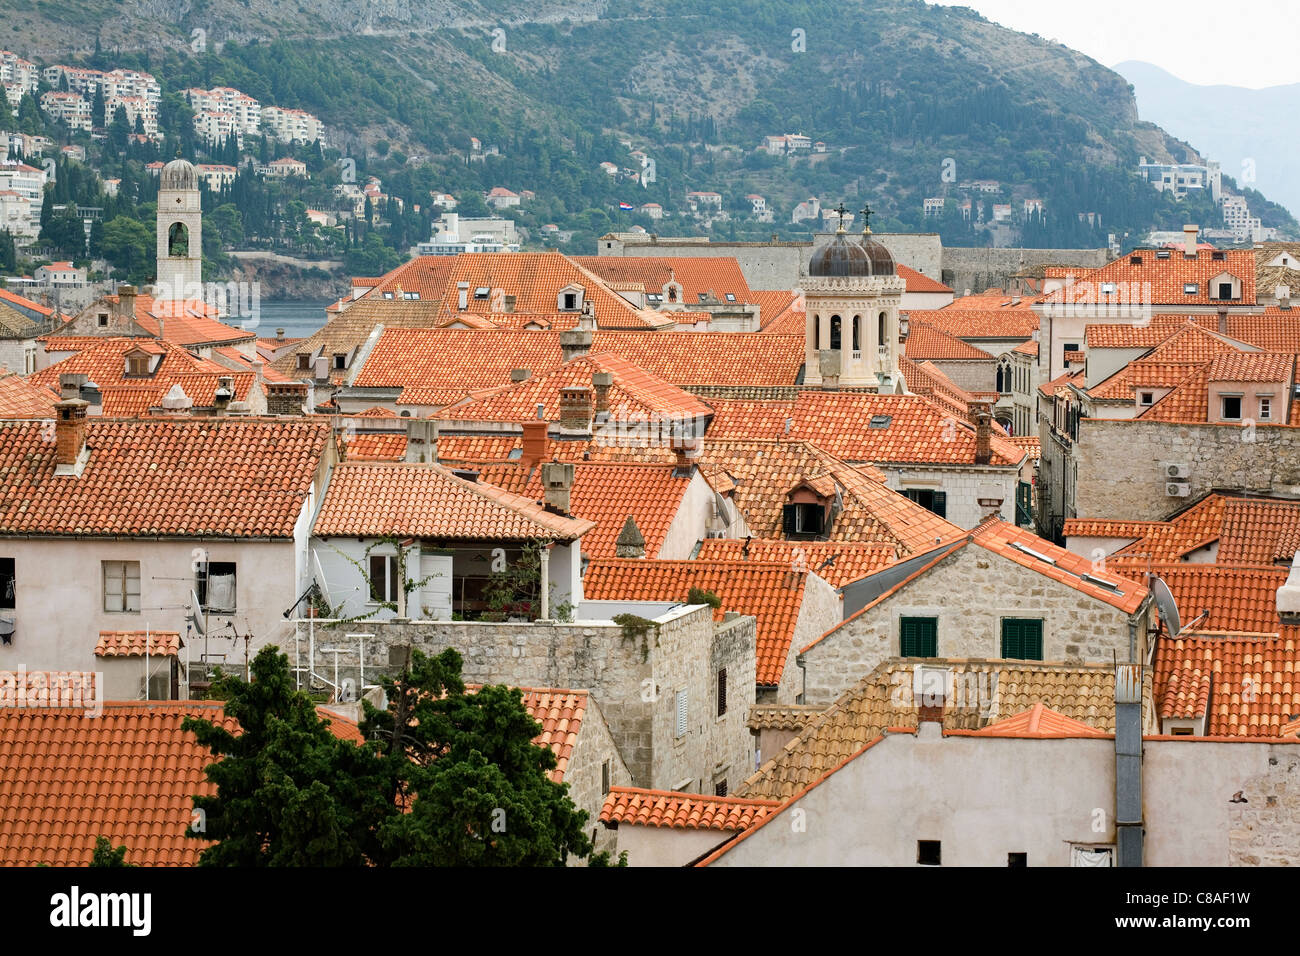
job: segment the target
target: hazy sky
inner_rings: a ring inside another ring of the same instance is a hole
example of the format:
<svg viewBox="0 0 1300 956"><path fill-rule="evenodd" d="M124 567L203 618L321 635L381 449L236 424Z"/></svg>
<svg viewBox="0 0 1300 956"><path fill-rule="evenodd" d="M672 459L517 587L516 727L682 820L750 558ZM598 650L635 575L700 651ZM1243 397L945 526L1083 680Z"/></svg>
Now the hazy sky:
<svg viewBox="0 0 1300 956"><path fill-rule="evenodd" d="M1016 30L1056 40L1109 66L1128 60L1142 60L1158 66L1188 82L1205 85L1224 84L1256 88L1300 82L1300 4L1295 0L1253 0L1226 4L1217 0L1179 0L1175 2L1142 2L1138 0L928 0L943 5L971 7L986 18Z"/></svg>

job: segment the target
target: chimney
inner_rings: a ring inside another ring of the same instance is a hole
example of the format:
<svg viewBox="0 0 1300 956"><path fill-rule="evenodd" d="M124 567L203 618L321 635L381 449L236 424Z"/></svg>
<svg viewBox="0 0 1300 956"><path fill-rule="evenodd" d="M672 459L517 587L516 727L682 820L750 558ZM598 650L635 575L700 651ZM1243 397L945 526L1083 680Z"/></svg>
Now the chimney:
<svg viewBox="0 0 1300 956"><path fill-rule="evenodd" d="M79 398L65 398L55 404L55 475L77 477L81 475L89 455L85 442L86 418L88 403Z"/></svg>
<svg viewBox="0 0 1300 956"><path fill-rule="evenodd" d="M595 413L599 415L609 412L609 392L613 381L612 372L595 372L592 377L592 385L595 396Z"/></svg>
<svg viewBox="0 0 1300 956"><path fill-rule="evenodd" d="M510 372L510 381L513 383L521 383L527 381L531 376L530 370L522 368L514 369Z"/></svg>
<svg viewBox="0 0 1300 956"><path fill-rule="evenodd" d="M616 541L616 557L641 559L645 557L645 541L633 517L629 514Z"/></svg>
<svg viewBox="0 0 1300 956"><path fill-rule="evenodd" d="M588 354L592 348L593 334L590 329L574 328L560 332L560 341L562 356L562 361L566 363L573 359L582 357Z"/></svg>
<svg viewBox="0 0 1300 956"><path fill-rule="evenodd" d="M288 383L267 383L265 387L267 392L267 414L275 416L284 415L296 416L305 414L308 400L308 385L304 382L292 382Z"/></svg>
<svg viewBox="0 0 1300 956"><path fill-rule="evenodd" d="M988 464L991 459L992 419L991 408L988 403L980 402L971 402L970 407L970 413L975 426L975 464Z"/></svg>
<svg viewBox="0 0 1300 956"><path fill-rule="evenodd" d="M60 373L59 378L61 400L66 401L81 398L81 390L88 380L87 374L71 373Z"/></svg>
<svg viewBox="0 0 1300 956"><path fill-rule="evenodd" d="M509 313L514 313L516 308L517 296L515 295L504 295L503 300L504 312Z"/></svg>
<svg viewBox="0 0 1300 956"><path fill-rule="evenodd" d="M118 316L129 321L133 321L135 316L135 305L137 294L137 288L131 285L123 285L118 288ZM161 338L162 329L160 321L159 336Z"/></svg>
<svg viewBox="0 0 1300 956"><path fill-rule="evenodd" d="M1141 775L1142 749L1142 665L1133 663L1116 665L1115 690L1115 821L1117 849L1117 865L1121 867L1141 867L1143 862L1142 786Z"/></svg>
<svg viewBox="0 0 1300 956"><path fill-rule="evenodd" d="M1228 323L1228 316L1226 308L1220 308L1218 311L1218 325L1217 323L1218 332L1222 335L1227 335Z"/></svg>
<svg viewBox="0 0 1300 956"><path fill-rule="evenodd" d="M584 386L571 386L561 388L559 401L560 405L560 432L562 436L573 437L590 437L592 430L592 390Z"/></svg>
<svg viewBox="0 0 1300 956"><path fill-rule="evenodd" d="M458 282L457 286L458 290L458 310L465 311L468 305L468 296L469 282Z"/></svg>
<svg viewBox="0 0 1300 956"><path fill-rule="evenodd" d="M431 463L437 461L437 420L411 418L406 420L406 441L403 461L410 463Z"/></svg>
<svg viewBox="0 0 1300 956"><path fill-rule="evenodd" d="M235 394L233 386L233 378L229 376L220 376L218 386L214 394L213 407L219 411L223 411L228 408Z"/></svg>
<svg viewBox="0 0 1300 956"><path fill-rule="evenodd" d="M566 515L570 513L570 501L574 477L574 465L570 463L548 462L542 465L541 475L544 492L544 499L547 510Z"/></svg>
<svg viewBox="0 0 1300 956"><path fill-rule="evenodd" d="M524 422L522 426L523 432L521 461L526 463L528 467L545 459L548 452L548 430L549 424L544 420L531 420Z"/></svg>
<svg viewBox="0 0 1300 956"><path fill-rule="evenodd" d="M192 401L184 391L180 384L176 383L170 388L161 401L161 406L166 413L173 414L188 414L193 405Z"/></svg>
<svg viewBox="0 0 1300 956"><path fill-rule="evenodd" d="M278 328L275 330L276 334L276 339L277 343L283 343L285 339L285 328Z"/></svg>
<svg viewBox="0 0 1300 956"><path fill-rule="evenodd" d="M1195 258L1197 254L1197 245L1198 225L1194 224L1185 224L1183 228L1184 236L1184 247L1185 257L1190 258Z"/></svg>
<svg viewBox="0 0 1300 956"><path fill-rule="evenodd" d="M1275 290L1275 297L1277 298L1279 310L1288 310L1291 308L1290 301L1290 295L1291 291L1288 285L1278 285Z"/></svg>

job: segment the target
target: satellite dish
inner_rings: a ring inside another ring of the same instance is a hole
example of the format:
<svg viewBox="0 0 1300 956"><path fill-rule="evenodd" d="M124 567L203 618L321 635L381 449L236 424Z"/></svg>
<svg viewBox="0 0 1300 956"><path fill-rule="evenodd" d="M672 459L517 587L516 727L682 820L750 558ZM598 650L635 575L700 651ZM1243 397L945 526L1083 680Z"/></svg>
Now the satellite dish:
<svg viewBox="0 0 1300 956"><path fill-rule="evenodd" d="M1158 609L1161 622L1165 625L1169 636L1176 636L1181 630L1181 621L1177 605L1173 595L1166 583L1158 577L1153 575L1150 581L1150 589L1154 597Z"/></svg>
<svg viewBox="0 0 1300 956"><path fill-rule="evenodd" d="M187 616L187 621L194 629L197 634L201 636L205 634L205 628L201 605L196 592L192 588L191 593L191 603L189 612Z"/></svg>

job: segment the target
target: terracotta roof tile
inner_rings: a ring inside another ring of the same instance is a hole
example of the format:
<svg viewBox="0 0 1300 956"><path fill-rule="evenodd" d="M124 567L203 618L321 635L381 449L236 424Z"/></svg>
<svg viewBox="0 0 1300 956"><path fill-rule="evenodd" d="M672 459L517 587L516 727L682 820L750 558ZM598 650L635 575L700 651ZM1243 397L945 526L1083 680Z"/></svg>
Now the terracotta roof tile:
<svg viewBox="0 0 1300 956"><path fill-rule="evenodd" d="M0 788L0 866L83 866L88 863L98 835L127 847L126 862L144 866L195 865L206 842L188 836L193 810L192 797L216 794L204 771L213 755L180 727L186 715L215 720L234 733L239 727L218 702L158 702L154 703L107 703L99 717L87 716L84 709L0 708L0 765L5 767L5 783ZM358 741L356 725L323 713L337 736Z"/></svg>
<svg viewBox="0 0 1300 956"><path fill-rule="evenodd" d="M907 357L913 361L934 360L957 360L984 361L991 364L996 362L996 358L988 352L971 345L951 333L926 323L912 321L904 346Z"/></svg>
<svg viewBox="0 0 1300 956"><path fill-rule="evenodd" d="M822 712L823 708L815 705L765 705L754 705L750 711L747 725L751 731L769 730L801 732L808 724Z"/></svg>
<svg viewBox="0 0 1300 956"><path fill-rule="evenodd" d="M906 292L921 293L952 293L954 290L940 282L902 263L898 263L895 268L898 275L906 280Z"/></svg>
<svg viewBox="0 0 1300 956"><path fill-rule="evenodd" d="M1125 532L1105 535L1112 537L1136 537L1135 541L1114 552L1117 559L1143 558L1162 563L1183 561L1191 552L1211 542L1219 544L1213 563L1219 565L1267 566L1279 562L1290 564L1295 552L1294 544L1300 543L1300 501L1252 498L1215 493L1206 497L1167 522L1117 523L1110 530ZM1087 522L1071 521L1067 534L1095 534Z"/></svg>
<svg viewBox="0 0 1300 956"><path fill-rule="evenodd" d="M706 445L722 440L756 439L811 440L830 454L848 462L901 463L975 464L975 427L964 417L957 417L941 405L921 396L803 390L795 400L709 400L716 413L706 435ZM1025 453L996 434L992 440L992 465L1010 466L1023 462Z"/></svg>
<svg viewBox="0 0 1300 956"><path fill-rule="evenodd" d="M1280 737L1284 728L1300 716L1300 641L1295 632L1279 637L1191 636L1160 640L1155 653L1155 698L1160 718L1192 718L1208 712L1208 735L1263 737Z"/></svg>
<svg viewBox="0 0 1300 956"><path fill-rule="evenodd" d="M672 523L681 508L691 480L689 475L679 476L673 464L575 462L573 486L569 497L572 515L594 522L596 526L583 537L582 554L592 558L615 557L616 541L627 518L632 516L645 541L646 558L658 557ZM480 467L480 479L534 500L543 499L540 467L509 463Z"/></svg>
<svg viewBox="0 0 1300 956"><path fill-rule="evenodd" d="M541 732L532 740L535 745L552 748L558 764L548 775L555 782L563 782L589 705L589 694L582 690L520 687L524 708L542 725Z"/></svg>
<svg viewBox="0 0 1300 956"><path fill-rule="evenodd" d="M54 405L59 399L58 394L46 387L30 382L18 374L0 374L0 419L25 419L36 418L49 419L55 416Z"/></svg>
<svg viewBox="0 0 1300 956"><path fill-rule="evenodd" d="M1011 309L963 308L952 305L939 310L911 310L907 312L910 323L922 323L963 339L1030 339L1039 326L1038 316L1030 309Z"/></svg>
<svg viewBox="0 0 1300 956"><path fill-rule="evenodd" d="M685 602L692 586L715 593L722 603L713 615L719 621L727 610L752 615L757 619L757 654L756 683L769 687L779 684L789 653L804 594L807 572L796 572L786 563L707 561L664 561L629 559L600 559L590 562L583 580L583 594L589 600L640 600Z"/></svg>
<svg viewBox="0 0 1300 956"><path fill-rule="evenodd" d="M1201 250L1195 259L1188 259L1177 249L1166 259L1157 258L1155 249L1138 249L1096 269L1077 271L1073 292L1069 285L1044 297L1046 303L1069 303L1079 301L1084 292L1079 283L1093 284L1089 302L1104 303L1106 299L1100 288L1103 283L1115 283L1118 290L1134 288L1143 290L1140 300L1156 306L1211 305L1221 302L1209 296L1211 280L1226 271L1241 281L1241 297L1231 302L1235 305L1255 304L1256 271L1253 253L1249 250L1226 250L1222 259L1216 259L1210 250ZM1183 287L1191 282L1198 285L1197 294L1188 294ZM1140 258L1140 264L1131 264L1134 255ZM1144 287L1148 282L1151 286L1148 294Z"/></svg>
<svg viewBox="0 0 1300 956"><path fill-rule="evenodd" d="M143 657L147 653L153 656L173 656L178 654L182 644L179 633L169 631L120 630L116 631L100 631L95 653L98 657Z"/></svg>
<svg viewBox="0 0 1300 956"><path fill-rule="evenodd" d="M895 546L878 542L807 542L765 539L727 539L715 538L702 541L697 557L701 560L780 562L798 569L811 571L837 588L898 562Z"/></svg>
<svg viewBox="0 0 1300 956"><path fill-rule="evenodd" d="M329 437L328 424L314 421L247 419L123 421L91 418L86 421L86 445L91 451L81 476L55 477L55 444L40 423L0 423L0 534L107 535L156 535L288 538L301 511Z"/></svg>
<svg viewBox="0 0 1300 956"><path fill-rule="evenodd" d="M1161 578L1169 588L1178 606L1182 627L1195 629L1263 634L1277 634L1280 626L1276 605L1276 592L1287 580L1288 568L1269 566L1226 566L1183 562L1178 564L1151 562L1144 558L1117 555L1106 558L1107 570L1139 580L1149 571Z"/></svg>
<svg viewBox="0 0 1300 956"><path fill-rule="evenodd" d="M339 536L380 537L396 535L426 538L513 541L539 538L572 541L595 526L590 521L554 514L537 502L482 482L473 482L457 477L442 465L378 462L343 462L336 467L312 533L322 537Z"/></svg>
<svg viewBox="0 0 1300 956"><path fill-rule="evenodd" d="M660 293L670 279L681 284L684 304L697 304L701 293L710 294L722 300L727 293L735 295L737 303L751 303L752 294L736 259L731 257L575 256L570 259L579 266L609 282L633 282L641 284L647 292Z"/></svg>
<svg viewBox="0 0 1300 956"><path fill-rule="evenodd" d="M779 801L703 795L622 787L613 787L606 797L600 815L601 822L608 823L684 829L698 829L740 832L760 822L782 805Z"/></svg>
<svg viewBox="0 0 1300 956"><path fill-rule="evenodd" d="M978 730L953 732L985 737L1006 737L1040 739L1051 739L1089 737L1107 737L1108 733L1091 725L1064 715L1047 707L1043 702L1039 701L1030 709L1013 716L988 724Z"/></svg>

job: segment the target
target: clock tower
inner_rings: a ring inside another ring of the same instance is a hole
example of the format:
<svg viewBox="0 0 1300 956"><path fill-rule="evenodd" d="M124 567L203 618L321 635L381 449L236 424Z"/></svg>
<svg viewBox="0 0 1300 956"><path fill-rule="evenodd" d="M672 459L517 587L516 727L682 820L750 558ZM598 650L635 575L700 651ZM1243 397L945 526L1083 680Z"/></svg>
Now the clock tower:
<svg viewBox="0 0 1300 956"><path fill-rule="evenodd" d="M201 203L196 171L193 165L184 159L176 158L161 170L157 209L157 260L155 300L180 301L203 298L202 283L202 240Z"/></svg>

